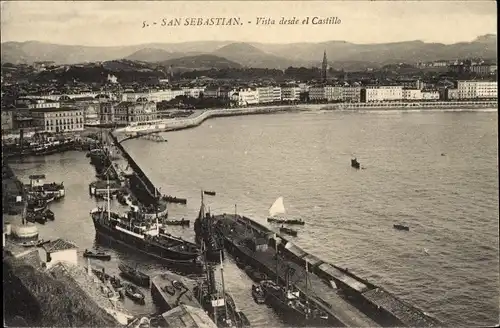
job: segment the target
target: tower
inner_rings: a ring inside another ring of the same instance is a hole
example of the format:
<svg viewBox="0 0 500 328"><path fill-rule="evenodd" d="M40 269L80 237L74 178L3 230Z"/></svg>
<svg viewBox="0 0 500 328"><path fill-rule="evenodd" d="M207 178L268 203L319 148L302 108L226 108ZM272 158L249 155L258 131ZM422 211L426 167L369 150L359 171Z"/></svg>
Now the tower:
<svg viewBox="0 0 500 328"><path fill-rule="evenodd" d="M328 67L327 60L326 51L325 49L324 53L322 65L322 71L321 69L322 75L323 82L327 80L327 71Z"/></svg>

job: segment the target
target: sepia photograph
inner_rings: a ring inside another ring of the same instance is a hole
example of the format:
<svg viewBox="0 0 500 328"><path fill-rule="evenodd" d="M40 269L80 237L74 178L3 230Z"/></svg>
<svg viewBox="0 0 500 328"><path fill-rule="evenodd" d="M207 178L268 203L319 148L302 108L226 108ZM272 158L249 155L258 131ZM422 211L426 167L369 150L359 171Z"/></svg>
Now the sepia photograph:
<svg viewBox="0 0 500 328"><path fill-rule="evenodd" d="M336 327L495 327L500 323L497 28L496 1L305 1L7 1L1 1L1 125L2 147L3 306L4 327L241 328Z"/></svg>

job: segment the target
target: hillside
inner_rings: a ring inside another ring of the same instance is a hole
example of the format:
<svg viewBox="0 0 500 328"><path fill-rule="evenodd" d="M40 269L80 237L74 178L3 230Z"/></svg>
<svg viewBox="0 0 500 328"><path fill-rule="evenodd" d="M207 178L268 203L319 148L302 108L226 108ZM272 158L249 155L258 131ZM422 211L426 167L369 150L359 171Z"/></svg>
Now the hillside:
<svg viewBox="0 0 500 328"><path fill-rule="evenodd" d="M437 43L428 43L420 41L411 41L377 44L356 44L344 41L331 41L316 43L270 44L256 43L244 43L225 41L207 41L176 43L160 43L136 45L119 47L95 47L72 45L59 45L32 41L24 42L8 42L2 43L1 51L2 63L26 63L31 64L35 61L53 61L57 64L71 64L89 62L101 62L125 58L132 60L147 62L159 62L184 57L190 57L201 54L209 54L221 57L244 66L249 66L259 68L280 68L317 65L321 62L323 53L326 50L330 64L344 61L353 62L367 62L379 65L402 62L413 63L422 61L445 60L451 60L459 58L478 58L492 59L497 57L497 37L494 33L481 36L470 42L462 42L448 45Z"/></svg>
<svg viewBox="0 0 500 328"><path fill-rule="evenodd" d="M214 55L204 54L205 55L188 56L177 58L172 59L160 62L159 65L167 67L173 66L176 69L186 69L195 70L211 69L240 68L241 66L240 64L222 57Z"/></svg>
<svg viewBox="0 0 500 328"><path fill-rule="evenodd" d="M247 43L233 43L222 47L213 52L213 54L224 57L239 63L244 66L258 68L274 68L283 69L292 66L300 66L296 61L270 54L267 53Z"/></svg>

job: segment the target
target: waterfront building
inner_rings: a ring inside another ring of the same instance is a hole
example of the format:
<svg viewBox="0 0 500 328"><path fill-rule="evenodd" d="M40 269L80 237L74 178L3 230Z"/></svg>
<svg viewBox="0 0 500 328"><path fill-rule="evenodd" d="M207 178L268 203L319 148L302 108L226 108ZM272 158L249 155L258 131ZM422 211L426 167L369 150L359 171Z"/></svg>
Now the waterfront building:
<svg viewBox="0 0 500 328"><path fill-rule="evenodd" d="M101 102L99 98L89 97L80 97L78 98L74 98L64 102L63 103L64 106L68 106L75 107L83 111L84 115L84 124L99 124L99 107ZM105 101L108 101L107 97Z"/></svg>
<svg viewBox="0 0 500 328"><path fill-rule="evenodd" d="M340 101L344 100L344 87L340 86L334 86L328 85L324 87L325 98L329 101Z"/></svg>
<svg viewBox="0 0 500 328"><path fill-rule="evenodd" d="M282 97L282 91L281 87L277 86L274 86L272 89L272 102L280 102Z"/></svg>
<svg viewBox="0 0 500 328"><path fill-rule="evenodd" d="M109 103L109 105L104 104L101 116L101 123L112 123L120 125L127 125L133 122L143 122L157 119L156 103L149 101L145 98L140 98L134 102L128 101L117 103Z"/></svg>
<svg viewBox="0 0 500 328"><path fill-rule="evenodd" d="M319 101L317 100L322 100L326 99L325 91L325 87L323 86L313 86L309 87L309 99Z"/></svg>
<svg viewBox="0 0 500 328"><path fill-rule="evenodd" d="M402 93L402 99L406 101L415 100L421 100L423 99L422 92L420 89L415 89L403 88Z"/></svg>
<svg viewBox="0 0 500 328"><path fill-rule="evenodd" d="M65 263L69 263L74 265L78 265L78 261L77 252L78 247L74 244L65 240L61 239L57 239L42 246L39 253L41 260L45 263L47 267L53 266L54 264L62 262Z"/></svg>
<svg viewBox="0 0 500 328"><path fill-rule="evenodd" d="M84 115L82 110L74 107L60 107L58 108L45 108L31 109L32 116L34 125L41 128L45 132L65 132L84 131Z"/></svg>
<svg viewBox="0 0 500 328"><path fill-rule="evenodd" d="M349 87L344 87L343 90L344 101L347 102L360 102L360 99L361 87L357 86L347 86Z"/></svg>
<svg viewBox="0 0 500 328"><path fill-rule="evenodd" d="M282 100L285 101L296 101L300 100L301 87L291 86L281 87L281 92Z"/></svg>
<svg viewBox="0 0 500 328"><path fill-rule="evenodd" d="M402 100L403 96L403 86L368 86L361 89L361 102L374 102L391 101L395 101Z"/></svg>
<svg viewBox="0 0 500 328"><path fill-rule="evenodd" d="M310 87L308 84L304 83L299 83L298 86L300 89L301 94L303 92L307 92L309 91L309 87Z"/></svg>
<svg viewBox="0 0 500 328"><path fill-rule="evenodd" d="M271 86L267 86L263 87L259 87L256 89L258 94L258 103L269 103L273 102L273 94L274 88Z"/></svg>
<svg viewBox="0 0 500 328"><path fill-rule="evenodd" d="M210 87L205 88L203 95L206 98L219 98L220 96L220 87L212 86Z"/></svg>
<svg viewBox="0 0 500 328"><path fill-rule="evenodd" d="M486 99L497 99L497 81L488 81L466 80L456 82L460 101L461 100Z"/></svg>
<svg viewBox="0 0 500 328"><path fill-rule="evenodd" d="M422 96L422 100L438 100L440 99L439 92L436 90L422 90L421 94Z"/></svg>
<svg viewBox="0 0 500 328"><path fill-rule="evenodd" d="M250 88L246 89L242 89L232 94L232 99L237 102L239 106L246 106L259 103L259 95L258 90Z"/></svg>
<svg viewBox="0 0 500 328"><path fill-rule="evenodd" d="M444 100L459 100L459 93L457 88L446 88L444 92Z"/></svg>
<svg viewBox="0 0 500 328"><path fill-rule="evenodd" d="M398 82L403 88L412 89L416 89L421 90L425 88L425 83L418 79L412 79L408 80L399 80Z"/></svg>

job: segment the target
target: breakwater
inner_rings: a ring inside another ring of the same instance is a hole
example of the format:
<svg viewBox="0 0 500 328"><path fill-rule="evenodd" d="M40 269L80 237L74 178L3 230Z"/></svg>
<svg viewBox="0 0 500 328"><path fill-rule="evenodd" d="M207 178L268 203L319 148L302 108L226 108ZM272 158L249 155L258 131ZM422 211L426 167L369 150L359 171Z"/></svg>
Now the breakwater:
<svg viewBox="0 0 500 328"><path fill-rule="evenodd" d="M424 110L428 109L451 110L463 110L468 109L470 110L484 108L497 108L497 101L417 101L415 102L387 102L365 103L349 103L327 104L325 109L370 109L403 110Z"/></svg>
<svg viewBox="0 0 500 328"><path fill-rule="evenodd" d="M254 115L259 114L270 114L282 112L287 112L301 109L297 106L288 106L278 107L275 106L271 107L240 108L236 109L226 109L208 110L201 113L196 113L187 118L179 118L146 122L141 123L137 125L130 125L123 128L119 128L114 131L117 133L124 133L132 137L140 136L150 132L164 132L190 128L195 127L199 125L209 118L229 116Z"/></svg>
<svg viewBox="0 0 500 328"><path fill-rule="evenodd" d="M157 198L161 195L159 191L135 161L128 153L121 144L113 133L109 131L109 135L114 144L119 150L130 166L135 173L129 177L130 185L131 189L133 189L134 193L139 200L141 204L147 205L156 204Z"/></svg>

